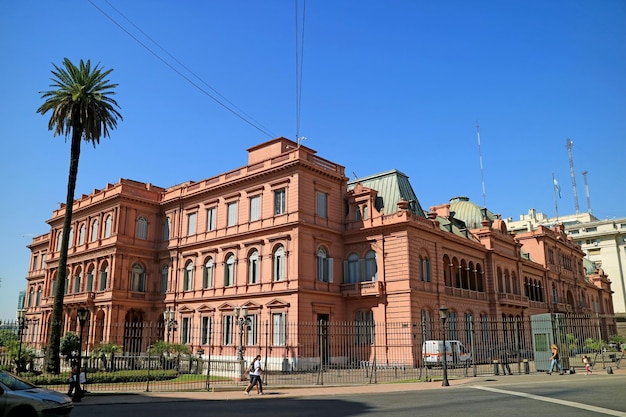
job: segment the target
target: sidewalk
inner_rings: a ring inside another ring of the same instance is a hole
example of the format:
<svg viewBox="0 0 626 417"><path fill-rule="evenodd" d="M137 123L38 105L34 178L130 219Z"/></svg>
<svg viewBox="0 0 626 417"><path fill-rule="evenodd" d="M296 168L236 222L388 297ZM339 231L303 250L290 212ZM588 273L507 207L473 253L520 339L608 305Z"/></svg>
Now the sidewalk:
<svg viewBox="0 0 626 417"><path fill-rule="evenodd" d="M88 405L119 404L128 404L154 402L225 400L259 400L267 398L285 398L319 396L359 394L381 394L393 392L433 390L434 389L453 389L461 386L475 384L485 385L507 383L554 382L561 378L593 378L597 375L611 377L605 369L597 369L590 375L586 376L584 371L565 375L537 373L518 375L472 377L449 380L450 387L442 387L442 379L437 379L430 382L377 384L342 386L285 386L281 387L271 386L264 386L264 396L257 395L255 390L251 391L249 397L244 395L243 389L223 389L226 387L220 387L214 391L156 392L110 393L98 393L88 394L75 406ZM613 369L613 375L626 376L626 369Z"/></svg>

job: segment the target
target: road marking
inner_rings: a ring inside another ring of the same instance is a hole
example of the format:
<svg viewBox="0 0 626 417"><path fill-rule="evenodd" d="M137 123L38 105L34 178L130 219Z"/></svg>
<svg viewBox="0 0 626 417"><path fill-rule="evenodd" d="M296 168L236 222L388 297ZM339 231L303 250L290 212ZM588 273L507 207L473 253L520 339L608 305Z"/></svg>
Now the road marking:
<svg viewBox="0 0 626 417"><path fill-rule="evenodd" d="M577 408L618 417L626 417L626 412L619 411L585 404L576 402L557 399L549 397L530 394L526 393L504 390L483 386L473 386L472 388L504 394L518 396L541 401Z"/></svg>

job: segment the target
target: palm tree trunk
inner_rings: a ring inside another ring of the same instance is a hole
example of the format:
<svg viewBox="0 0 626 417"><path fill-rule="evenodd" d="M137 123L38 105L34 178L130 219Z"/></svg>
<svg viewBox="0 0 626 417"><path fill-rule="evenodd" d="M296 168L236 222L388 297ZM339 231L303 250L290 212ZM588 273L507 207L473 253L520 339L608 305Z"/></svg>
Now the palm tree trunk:
<svg viewBox="0 0 626 417"><path fill-rule="evenodd" d="M48 345L46 351L46 355L45 362L47 371L56 374L60 374L60 340L64 322L63 318L63 306L67 273L67 261L74 197L78 168L82 135L82 126L73 126L72 134L70 164L67 191L65 212L57 276L52 315L50 323Z"/></svg>

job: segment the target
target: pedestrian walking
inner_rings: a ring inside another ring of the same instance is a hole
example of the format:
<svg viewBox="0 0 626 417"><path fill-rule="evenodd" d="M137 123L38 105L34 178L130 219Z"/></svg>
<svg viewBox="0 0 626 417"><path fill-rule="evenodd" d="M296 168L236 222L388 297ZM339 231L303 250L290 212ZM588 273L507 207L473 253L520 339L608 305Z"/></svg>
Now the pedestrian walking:
<svg viewBox="0 0 626 417"><path fill-rule="evenodd" d="M78 366L74 364L71 368L69 380L69 386L67 395L71 397L75 391L79 396L81 391L79 378L78 371Z"/></svg>
<svg viewBox="0 0 626 417"><path fill-rule="evenodd" d="M559 374L561 375L563 374L563 370L561 364L559 353L559 349L557 345L552 343L551 347L552 355L550 358L551 362L549 371L546 373L550 376L553 370L554 370L555 366L559 368Z"/></svg>
<svg viewBox="0 0 626 417"><path fill-rule="evenodd" d="M502 350L500 353L500 362L502 369L503 374L506 375L512 375L509 364L509 352L506 350Z"/></svg>
<svg viewBox="0 0 626 417"><path fill-rule="evenodd" d="M586 375L587 375L590 373L592 373L589 359L587 355L583 355L582 359L585 367Z"/></svg>
<svg viewBox="0 0 626 417"><path fill-rule="evenodd" d="M245 390L245 395L249 395L249 391L255 386L257 386L258 392L259 395L263 395L262 378L261 379L262 374L261 363L261 355L257 355L253 363L253 369L250 373L250 382Z"/></svg>

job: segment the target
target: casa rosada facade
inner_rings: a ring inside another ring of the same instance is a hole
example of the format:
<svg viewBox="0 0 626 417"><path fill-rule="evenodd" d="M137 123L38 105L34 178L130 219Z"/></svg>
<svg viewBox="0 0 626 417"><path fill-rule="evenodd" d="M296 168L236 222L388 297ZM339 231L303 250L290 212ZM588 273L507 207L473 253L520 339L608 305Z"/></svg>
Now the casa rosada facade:
<svg viewBox="0 0 626 417"><path fill-rule="evenodd" d="M281 137L248 149L248 165L198 182L188 182L167 188L125 179L74 200L64 307L63 333L77 330L77 310L89 309L88 349L101 343L116 342L127 352L145 351L149 340L143 337L140 347L124 334L126 327L139 323L162 323L164 310L172 311L179 328L176 341L189 344L192 352L205 348L206 338L199 334L211 323L220 323L223 334L213 355L235 358L237 313L246 309L252 337L264 323L269 323L270 345L280 345L286 323L372 321L377 323L412 322L438 317L439 306L448 306L451 317L524 317L545 312L613 314L610 282L601 270L586 275L583 265L584 254L559 225L513 236L499 216L473 205L483 216L478 225L462 220L454 206L472 204L462 198L423 211L406 176L397 170L349 181L342 166L317 156L315 151ZM25 303L30 335L25 341L33 348L43 347L48 339L56 281L65 206L61 205L49 220L50 232L32 239ZM290 330L290 344L298 345L298 333Z"/></svg>

